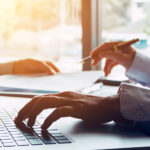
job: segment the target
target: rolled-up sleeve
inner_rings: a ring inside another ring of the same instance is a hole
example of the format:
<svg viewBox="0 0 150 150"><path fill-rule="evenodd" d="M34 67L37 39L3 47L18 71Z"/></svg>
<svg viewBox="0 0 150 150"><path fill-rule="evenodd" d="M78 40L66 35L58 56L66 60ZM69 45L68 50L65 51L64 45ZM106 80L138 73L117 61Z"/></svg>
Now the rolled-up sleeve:
<svg viewBox="0 0 150 150"><path fill-rule="evenodd" d="M148 88L136 87L138 86L128 84L126 83L122 83L120 87L120 93L119 91L120 97L120 109L122 114L125 119L135 121L150 121L150 89Z"/></svg>
<svg viewBox="0 0 150 150"><path fill-rule="evenodd" d="M150 86L150 57L147 56L139 53L140 52L136 52L134 59L131 65L127 71L126 74L129 78L135 81L140 83L145 86Z"/></svg>
<svg viewBox="0 0 150 150"><path fill-rule="evenodd" d="M14 62L8 62L6 63L0 63L0 75L7 74L12 74L13 66Z"/></svg>

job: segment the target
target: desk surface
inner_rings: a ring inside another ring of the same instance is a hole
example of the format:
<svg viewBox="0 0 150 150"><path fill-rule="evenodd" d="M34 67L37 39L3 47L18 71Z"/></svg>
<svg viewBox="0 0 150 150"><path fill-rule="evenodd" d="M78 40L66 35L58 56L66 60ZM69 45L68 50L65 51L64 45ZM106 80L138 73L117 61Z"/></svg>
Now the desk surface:
<svg viewBox="0 0 150 150"><path fill-rule="evenodd" d="M102 76L102 72L98 71L88 71L84 72L72 73L58 74L54 76L22 76L10 75L0 76L0 95L5 95L25 97L32 97L36 95L46 94L51 93L56 93L64 91L79 91L82 89L86 89L92 86L95 81ZM86 94L90 94L100 96L108 96L113 95L117 93L118 87L114 86L103 86L103 87L97 90L91 93L84 93Z"/></svg>

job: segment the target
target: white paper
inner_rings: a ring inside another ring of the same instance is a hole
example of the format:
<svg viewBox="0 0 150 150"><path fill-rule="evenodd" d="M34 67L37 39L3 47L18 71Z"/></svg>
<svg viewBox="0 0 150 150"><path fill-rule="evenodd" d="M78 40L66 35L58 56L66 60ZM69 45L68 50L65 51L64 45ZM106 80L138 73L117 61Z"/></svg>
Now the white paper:
<svg viewBox="0 0 150 150"><path fill-rule="evenodd" d="M87 71L85 72L69 73L65 73L59 74L52 76L23 76L9 75L1 76L0 79L0 86L14 87L17 88L36 89L41 90L60 91L60 92L68 90L72 91L76 91L81 89L90 85L101 76L102 76L102 73L99 71Z"/></svg>

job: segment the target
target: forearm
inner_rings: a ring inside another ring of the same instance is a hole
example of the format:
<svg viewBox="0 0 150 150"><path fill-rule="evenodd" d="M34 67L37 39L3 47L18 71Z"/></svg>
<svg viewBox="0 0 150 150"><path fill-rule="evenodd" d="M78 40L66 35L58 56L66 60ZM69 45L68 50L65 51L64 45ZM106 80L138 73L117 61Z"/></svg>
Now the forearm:
<svg viewBox="0 0 150 150"><path fill-rule="evenodd" d="M0 63L0 75L7 74L12 74L13 67L13 63L15 62L9 62L5 63Z"/></svg>

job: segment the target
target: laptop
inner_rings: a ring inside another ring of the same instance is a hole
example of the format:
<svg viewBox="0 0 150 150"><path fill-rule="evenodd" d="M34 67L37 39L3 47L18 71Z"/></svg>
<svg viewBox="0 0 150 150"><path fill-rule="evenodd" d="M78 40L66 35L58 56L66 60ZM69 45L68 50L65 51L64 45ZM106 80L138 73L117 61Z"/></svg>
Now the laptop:
<svg viewBox="0 0 150 150"><path fill-rule="evenodd" d="M42 112L38 117L33 129L23 130L16 127L13 121L18 112L26 103L30 101L31 98L10 97L4 96L0 96L0 107L1 105L0 112L0 149L27 150L57 150L61 149L68 150L77 150L106 149L121 149L132 148L139 149L137 148L144 149L142 148L149 149L150 145L150 137L147 136L139 132L128 127L118 126L112 122L95 127L89 126L82 121L82 120L69 117L61 119L52 124L52 125L47 131L43 133L40 127L45 118L53 111L53 109L49 109Z"/></svg>

